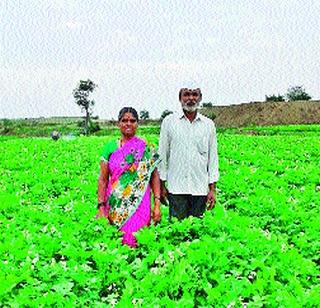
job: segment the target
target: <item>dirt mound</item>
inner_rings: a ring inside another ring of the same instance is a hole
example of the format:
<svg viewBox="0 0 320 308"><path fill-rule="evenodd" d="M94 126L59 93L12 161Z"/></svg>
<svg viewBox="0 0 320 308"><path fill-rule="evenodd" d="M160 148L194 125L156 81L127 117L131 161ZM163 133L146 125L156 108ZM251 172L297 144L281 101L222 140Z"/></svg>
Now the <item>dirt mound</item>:
<svg viewBox="0 0 320 308"><path fill-rule="evenodd" d="M240 127L256 125L259 126L293 124L320 124L320 101L296 101L292 102L254 102L237 105L208 107L201 110L202 113L213 119L217 127Z"/></svg>

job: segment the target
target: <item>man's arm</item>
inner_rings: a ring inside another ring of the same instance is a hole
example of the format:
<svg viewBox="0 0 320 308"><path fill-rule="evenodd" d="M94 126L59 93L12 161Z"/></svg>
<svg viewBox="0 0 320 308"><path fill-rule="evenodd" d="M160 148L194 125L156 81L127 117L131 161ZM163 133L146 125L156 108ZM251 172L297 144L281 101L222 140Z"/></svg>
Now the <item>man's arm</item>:
<svg viewBox="0 0 320 308"><path fill-rule="evenodd" d="M208 209L210 209L214 208L216 200L216 183L219 179L218 158L217 144L216 131L214 124L213 124L212 128L210 131L209 147L208 166L208 174L209 190L207 198L208 205Z"/></svg>
<svg viewBox="0 0 320 308"><path fill-rule="evenodd" d="M210 183L209 186L209 191L207 197L207 202L208 206L207 209L210 210L215 207L216 197L216 183Z"/></svg>
<svg viewBox="0 0 320 308"><path fill-rule="evenodd" d="M166 187L166 181L162 181L162 180L160 181L161 185L160 184L161 189L160 200L162 204L168 205L168 191Z"/></svg>
<svg viewBox="0 0 320 308"><path fill-rule="evenodd" d="M207 167L208 171L209 183L215 183L217 182L219 178L218 157L217 145L216 130L214 124L213 125L210 131L209 140L209 148L208 153L209 151L208 160L208 165Z"/></svg>

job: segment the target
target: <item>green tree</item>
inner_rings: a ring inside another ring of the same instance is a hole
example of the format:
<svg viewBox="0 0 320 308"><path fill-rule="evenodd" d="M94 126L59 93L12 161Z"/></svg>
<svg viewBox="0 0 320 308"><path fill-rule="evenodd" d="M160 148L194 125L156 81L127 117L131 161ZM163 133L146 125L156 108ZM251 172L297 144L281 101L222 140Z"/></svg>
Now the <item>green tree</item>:
<svg viewBox="0 0 320 308"><path fill-rule="evenodd" d="M148 111L144 109L145 110L141 110L139 115L141 120L146 120L150 118L149 116L149 112Z"/></svg>
<svg viewBox="0 0 320 308"><path fill-rule="evenodd" d="M291 87L287 90L287 94L286 94L288 101L306 100L307 101L311 99L311 97L305 90L302 86L294 86L292 87Z"/></svg>
<svg viewBox="0 0 320 308"><path fill-rule="evenodd" d="M275 95L273 94L269 96L266 95L265 98L266 98L265 101L268 102L272 101L273 102L281 102L285 101L285 100L284 96L280 95L281 94Z"/></svg>
<svg viewBox="0 0 320 308"><path fill-rule="evenodd" d="M94 100L89 100L88 98L90 93L92 93L97 86L94 82L89 79L85 80L87 81L81 80L80 81L78 85L73 91L73 95L75 99L76 104L80 106L81 107L81 111L85 111L84 131L85 135L89 135L89 126L91 122L90 117L92 113L92 108L95 104Z"/></svg>
<svg viewBox="0 0 320 308"><path fill-rule="evenodd" d="M14 129L14 122L12 120L8 119L4 118L6 119L3 119L2 123L3 129L2 133L7 134L13 131Z"/></svg>
<svg viewBox="0 0 320 308"><path fill-rule="evenodd" d="M166 110L163 111L161 115L160 120L162 120L167 116L169 116L167 115L174 113L171 111L166 109Z"/></svg>
<svg viewBox="0 0 320 308"><path fill-rule="evenodd" d="M203 104L202 102L202 107L207 108L205 107L210 107L208 108L213 107L213 104L211 102L207 102L207 104L205 101Z"/></svg>

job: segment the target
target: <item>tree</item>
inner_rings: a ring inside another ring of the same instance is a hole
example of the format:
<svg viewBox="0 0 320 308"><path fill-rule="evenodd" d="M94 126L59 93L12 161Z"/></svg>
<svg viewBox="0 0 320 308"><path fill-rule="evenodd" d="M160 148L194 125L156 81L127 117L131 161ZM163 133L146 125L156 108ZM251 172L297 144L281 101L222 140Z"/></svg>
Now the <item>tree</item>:
<svg viewBox="0 0 320 308"><path fill-rule="evenodd" d="M205 101L203 104L202 102L202 107L205 108L210 107L208 108L213 107L213 104L210 102L206 103Z"/></svg>
<svg viewBox="0 0 320 308"><path fill-rule="evenodd" d="M150 118L149 116L149 112L148 111L144 109L145 110L141 110L139 115L141 120L146 120Z"/></svg>
<svg viewBox="0 0 320 308"><path fill-rule="evenodd" d="M171 111L166 109L166 110L163 111L161 115L160 120L162 120L167 116L169 116L167 115L174 113Z"/></svg>
<svg viewBox="0 0 320 308"><path fill-rule="evenodd" d="M73 95L75 99L76 104L80 106L81 107L81 111L85 111L86 114L84 124L84 131L85 135L88 135L89 131L90 117L92 113L92 108L95 104L94 100L89 100L88 98L90 93L92 93L97 86L94 82L89 79L85 81L81 79L78 85L73 91Z"/></svg>
<svg viewBox="0 0 320 308"><path fill-rule="evenodd" d="M273 94L270 96L265 95L267 96L265 96L266 100L264 101L269 102L281 102L285 101L285 100L284 96L283 96L279 94L277 96Z"/></svg>
<svg viewBox="0 0 320 308"><path fill-rule="evenodd" d="M290 101L305 100L307 101L311 99L311 96L307 93L306 93L305 89L301 86L295 86L289 88L286 95L289 102Z"/></svg>

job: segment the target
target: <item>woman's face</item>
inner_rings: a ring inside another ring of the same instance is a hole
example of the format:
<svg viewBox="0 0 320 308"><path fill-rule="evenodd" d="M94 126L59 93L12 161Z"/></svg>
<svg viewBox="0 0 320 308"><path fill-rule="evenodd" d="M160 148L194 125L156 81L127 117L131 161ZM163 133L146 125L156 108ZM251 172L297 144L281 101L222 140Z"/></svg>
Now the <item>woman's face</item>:
<svg viewBox="0 0 320 308"><path fill-rule="evenodd" d="M123 115L118 124L119 127L122 135L126 137L132 137L135 135L137 127L138 127L137 119L134 117L132 113L128 112Z"/></svg>

